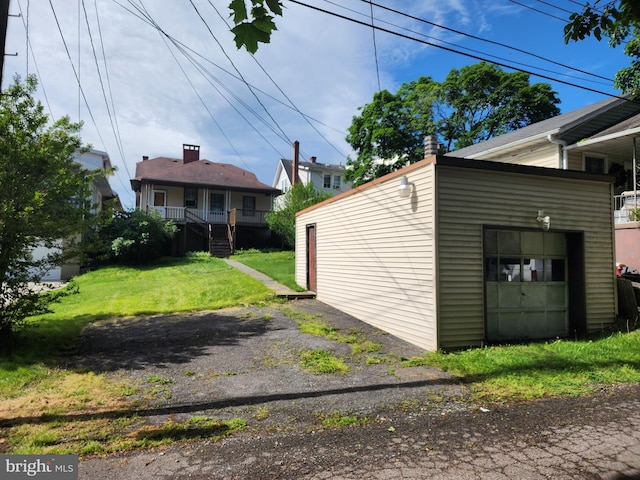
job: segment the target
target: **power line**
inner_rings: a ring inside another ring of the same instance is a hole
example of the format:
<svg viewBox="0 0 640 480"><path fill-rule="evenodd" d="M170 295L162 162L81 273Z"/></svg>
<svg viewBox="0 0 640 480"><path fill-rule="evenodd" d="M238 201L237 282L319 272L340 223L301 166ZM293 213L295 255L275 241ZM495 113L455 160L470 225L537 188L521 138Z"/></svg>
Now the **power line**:
<svg viewBox="0 0 640 480"><path fill-rule="evenodd" d="M278 90L289 103L292 108L298 113L299 113L308 125L331 147L339 154L344 157L347 156L342 152L319 131L315 125L310 120L295 104L266 70L254 55L250 55L250 56L265 75ZM227 28L231 29L231 27L224 17L220 13L210 0L209 3L216 12L221 20L224 22ZM263 93L260 89L255 89Z"/></svg>
<svg viewBox="0 0 640 480"><path fill-rule="evenodd" d="M518 5L522 7L536 12L561 21L566 23L567 21L566 19L556 16L542 10L537 9L533 7L522 3L515 0L507 0L511 3Z"/></svg>
<svg viewBox="0 0 640 480"><path fill-rule="evenodd" d="M193 2L193 0L189 0L194 9L214 40L230 63L254 97L258 102L278 129L287 140L290 145L292 142L281 127L262 102L231 59L222 45L214 34L210 27L202 16L198 9Z"/></svg>
<svg viewBox="0 0 640 480"><path fill-rule="evenodd" d="M488 39L445 26L389 7L372 2L374 6L390 12L443 30L486 43L498 46L539 59L552 64L590 76L596 77L610 82L614 82L610 78L598 75L548 58L541 55L500 42ZM361 0L362 2L371 3L370 0ZM390 23L388 24L398 28L403 28ZM418 32L414 32L406 28L405 30L418 34ZM327 0L327 3L334 3ZM425 35L424 36L428 38L433 38ZM444 43L451 43L438 40Z"/></svg>
<svg viewBox="0 0 640 480"><path fill-rule="evenodd" d="M289 0L293 3L324 13L370 28L375 28L380 31L402 38L420 43L481 61L492 63L498 66L515 70L534 76L563 84L606 96L627 100L627 98L622 96L612 94L588 87L569 82L545 75L520 68L514 67L505 63L497 62L489 60L485 57L477 55L465 53L455 49L447 47L413 37L391 30L377 26L373 27L368 23L333 12L311 5L302 2L298 0Z"/></svg>
<svg viewBox="0 0 640 480"><path fill-rule="evenodd" d="M124 162L124 154L121 145L121 141L118 136L113 117L106 94L105 87L100 69L93 39L86 9L86 5L84 0L81 0L82 6L88 34L90 40L91 48L101 89L107 112L116 143L124 164L127 174L131 179L131 175L128 169L126 162Z"/></svg>

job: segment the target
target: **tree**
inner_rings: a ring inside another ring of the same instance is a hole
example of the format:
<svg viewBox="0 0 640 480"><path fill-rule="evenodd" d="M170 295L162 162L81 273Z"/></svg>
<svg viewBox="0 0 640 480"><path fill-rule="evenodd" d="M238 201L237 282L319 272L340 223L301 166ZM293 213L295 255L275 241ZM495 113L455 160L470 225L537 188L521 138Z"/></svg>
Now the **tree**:
<svg viewBox="0 0 640 480"><path fill-rule="evenodd" d="M360 108L362 114L354 116L346 140L358 154L356 159L348 158L346 178L356 186L424 158L424 137L436 134L445 151L461 148L554 116L560 113L558 106L560 101L549 85L544 83L530 84L528 74L520 72L506 73L498 66L481 62L458 69L452 69L443 83L439 83L428 77L422 77L417 80L401 85L396 95L384 90L375 94L373 102Z"/></svg>
<svg viewBox="0 0 640 480"><path fill-rule="evenodd" d="M588 1L583 7L581 12L572 13L569 18L569 22L564 28L564 37L565 43L572 41L581 41L592 34L599 42L604 37L608 38L609 45L614 48L625 42L624 52L631 60L631 65L618 71L615 76L615 86L626 93L640 94L640 3L636 0L622 0L601 2L597 0L591 5Z"/></svg>
<svg viewBox="0 0 640 480"><path fill-rule="evenodd" d="M284 194L283 207L278 210L270 212L266 214L266 220L271 230L282 237L284 242L290 247L295 247L295 217L296 213L308 207L332 197L329 193L315 190L313 183L309 182L306 186L301 183L297 183Z"/></svg>
<svg viewBox="0 0 640 480"><path fill-rule="evenodd" d="M243 46L251 53L255 53L258 48L258 42L265 43L269 43L272 32L277 29L274 21L274 15L282 16L283 10L283 4L278 0L251 0L248 8L245 0L232 0L229 6L233 17L234 27L230 30L235 36L236 47L239 49Z"/></svg>
<svg viewBox="0 0 640 480"><path fill-rule="evenodd" d="M0 95L0 208L0 339L19 327L25 317L48 312L49 304L71 291L64 290L40 296L31 282L39 282L43 274L78 252L73 249L73 237L84 230L89 214L90 205L85 199L89 198L92 173L84 171L79 163L74 161L74 152L81 148L80 123L73 123L66 116L50 125L41 103L34 100L33 95L37 88L37 79L29 75L24 83L16 76L13 84ZM38 245L53 249L41 259L33 259L32 252ZM65 240L64 250L59 249L61 240Z"/></svg>

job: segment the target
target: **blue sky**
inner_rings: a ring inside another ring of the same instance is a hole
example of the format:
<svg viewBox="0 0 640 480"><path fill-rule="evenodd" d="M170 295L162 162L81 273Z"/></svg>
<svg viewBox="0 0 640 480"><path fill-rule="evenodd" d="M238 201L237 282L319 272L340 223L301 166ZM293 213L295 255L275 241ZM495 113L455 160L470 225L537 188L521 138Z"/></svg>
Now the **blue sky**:
<svg viewBox="0 0 640 480"><path fill-rule="evenodd" d="M428 75L441 82L450 70L472 64L479 60L433 46L437 45L545 75L555 80L531 76L531 82L548 82L559 95L563 113L604 99L606 94L619 94L609 80L628 60L621 51L591 38L576 44L563 44L563 19L579 7L571 0L449 0L379 0L375 3L410 15L404 16L373 6L374 25L422 40L423 44L378 30L373 36L372 28L311 8L315 7L370 24L371 4L361 0L302 0L298 3L284 0L285 16L276 20L278 27L270 44L262 45L255 57L237 50L226 25L228 0L59 0L43 1L11 0L10 13L23 15L9 19L6 52L5 63L3 81L5 87L15 74L37 73L41 80L40 98L54 119L66 115L84 121L83 140L99 150L107 151L118 170L111 182L126 207L133 207L134 198L128 183L143 155L180 157L183 143L201 145L201 158L233 164L254 172L263 183L271 184L279 157L291 158L293 140L299 140L303 159L316 156L319 162L344 163L351 152L343 137L359 107L371 101L379 86L393 92L403 83ZM183 52L142 18L144 12L182 48ZM450 30L513 46L517 51L481 41ZM591 92L556 80L591 88L603 93ZM552 60L555 64L527 55L522 50ZM606 79L586 75L572 69L583 70Z"/></svg>

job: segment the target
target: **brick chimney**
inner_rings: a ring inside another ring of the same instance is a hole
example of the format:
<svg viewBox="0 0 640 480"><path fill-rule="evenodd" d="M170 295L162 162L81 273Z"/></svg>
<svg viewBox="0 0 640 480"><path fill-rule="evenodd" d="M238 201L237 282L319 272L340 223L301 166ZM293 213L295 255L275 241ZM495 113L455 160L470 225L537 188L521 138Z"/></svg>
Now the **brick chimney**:
<svg viewBox="0 0 640 480"><path fill-rule="evenodd" d="M193 162L199 161L199 153L200 147L199 145L195 145L183 144L183 164L187 164Z"/></svg>
<svg viewBox="0 0 640 480"><path fill-rule="evenodd" d="M299 170L299 141L295 140L293 144L293 151L292 172L292 176L291 180L292 184L292 187L296 185L299 181L298 168Z"/></svg>
<svg viewBox="0 0 640 480"><path fill-rule="evenodd" d="M438 140L436 135L430 135L425 137L424 144L425 144L425 148L424 152L425 158L434 155L438 155Z"/></svg>
<svg viewBox="0 0 640 480"><path fill-rule="evenodd" d="M144 155L143 157L142 155L142 160L145 161L146 161L150 158L148 156Z"/></svg>

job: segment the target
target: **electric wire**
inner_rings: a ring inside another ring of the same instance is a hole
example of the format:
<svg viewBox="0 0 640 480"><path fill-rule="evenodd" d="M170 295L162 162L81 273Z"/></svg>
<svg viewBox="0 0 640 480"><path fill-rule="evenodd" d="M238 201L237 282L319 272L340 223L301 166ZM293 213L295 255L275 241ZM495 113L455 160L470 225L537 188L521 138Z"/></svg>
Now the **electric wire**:
<svg viewBox="0 0 640 480"><path fill-rule="evenodd" d="M278 137L279 134L272 125L271 125L248 105L227 88L200 64L191 57L181 45L175 42L173 38L166 33L148 13L140 1L144 10L143 14L148 22L154 27L163 38L167 38L198 71L206 78L209 76L232 96L256 117ZM280 155L280 153L266 138L237 108L217 87L209 82L212 86L220 95L241 117L265 142L273 148L276 153ZM195 88L189 78L188 80L198 97L204 105L204 101ZM219 125L206 105L205 107L215 124ZM186 73L174 55L174 58L185 75ZM238 154L241 161L249 168L242 157ZM234 146L230 143L233 149L236 150ZM173 51L169 52L173 55ZM221 132L225 135L221 128Z"/></svg>
<svg viewBox="0 0 640 480"><path fill-rule="evenodd" d="M369 1L371 25L372 27L372 37L374 53L375 64L377 81L378 88L378 92L382 91L381 85L379 69L378 55L377 50L374 19L373 6L373 2Z"/></svg>
<svg viewBox="0 0 640 480"><path fill-rule="evenodd" d="M124 164L127 174L131 179L131 175L126 164L124 161L124 155L114 122L114 117L111 111L108 99L97 56L87 12L86 7L85 0L81 0L82 6L87 29L90 41L91 49L102 93L110 123L114 136L116 144Z"/></svg>
<svg viewBox="0 0 640 480"><path fill-rule="evenodd" d="M116 112L115 103L113 97L113 90L112 90L109 72L106 51L105 53L104 43L98 8L97 0L94 0L94 5L96 16L96 21L104 66L105 75L112 109L115 127L115 135L118 140L118 148L126 171L129 178L133 178L132 177L128 168L121 135L118 122L118 116Z"/></svg>
<svg viewBox="0 0 640 480"><path fill-rule="evenodd" d="M205 20L198 9L193 2L193 0L189 0L194 9L214 40L230 63L241 79L242 81L247 87L256 100L265 111L271 120L286 139L287 139L289 144L293 143L263 103L249 84L231 59L222 45L214 34L210 27Z"/></svg>
<svg viewBox="0 0 640 480"><path fill-rule="evenodd" d="M570 15L574 13L574 12L559 6L551 3L544 0L537 0L538 2L556 9L562 11L562 12L570 14ZM569 21L567 20L563 20L564 22Z"/></svg>
<svg viewBox="0 0 640 480"><path fill-rule="evenodd" d="M515 70L537 77L606 96L625 100L629 99L626 97L609 93L589 87L569 82L563 80L509 65L505 63L492 61L482 56L462 52L459 50L443 46L394 31L377 26L375 26L376 29L395 36L427 45L443 50L478 60L492 63L498 66ZM288 0L292 3L296 4L352 22L369 28L373 28L368 23L346 16L312 5L307 4L298 0Z"/></svg>
<svg viewBox="0 0 640 480"><path fill-rule="evenodd" d="M379 8L404 17L459 35L486 43L498 46L527 55L564 68L611 82L614 81L610 78L606 77L571 66L564 63L555 61L544 56L497 41L488 39L475 35L471 34L436 23L424 19L377 3L373 3L369 0L360 0L365 3L370 3ZM404 29L413 33L418 33L390 23L384 22L395 27ZM330 3L339 6L329 0L325 0L326 3ZM444 43L451 43L438 40ZM433 38L427 36L424 37Z"/></svg>
<svg viewBox="0 0 640 480"><path fill-rule="evenodd" d="M249 55L265 75L283 96L294 110L299 113L308 125L332 148L343 157L347 156L339 149L311 122L309 117L302 112L280 86L267 71L262 64L254 55ZM228 29L232 29L227 21L213 4L211 0L208 2L218 15L220 19L224 22ZM260 89L255 89L263 93Z"/></svg>
<svg viewBox="0 0 640 480"><path fill-rule="evenodd" d="M42 90L45 101L51 117L52 118L54 117L53 112L46 91L42 77L40 73L39 69L33 48L33 46L29 40L28 44L31 54L32 60L36 73L38 80L38 85ZM18 2L18 7L20 11L20 15L22 19L23 24L27 37L29 34L28 24L25 21L25 17L22 10L22 6L19 0Z"/></svg>
<svg viewBox="0 0 640 480"><path fill-rule="evenodd" d="M149 16L142 12L138 6L134 4L129 0L129 3L136 11L131 10L125 6L114 0L114 2L140 20L151 26L160 32L163 36L169 40L185 55L186 50L190 52L238 81L242 81L238 76L218 65L170 35L165 31ZM191 61L198 65L196 68L210 76L213 80L239 103L257 118L277 136L281 135L263 118L253 109L235 94L211 73L193 58ZM338 130L323 122L303 113L296 107L283 102L264 91L252 85L253 89L279 103L287 108L294 110L301 114L308 122L312 121L331 129L341 134L345 134L342 130ZM235 106L236 105L218 91L229 104L254 131L259 135L277 152L277 150ZM283 141L290 145L288 138L282 138ZM338 152L343 156L343 152Z"/></svg>
<svg viewBox="0 0 640 480"><path fill-rule="evenodd" d="M533 7L522 3L515 0L506 0L509 1L509 2L522 7L541 14L548 16L548 17L557 19L566 23L568 20L565 19L554 15L539 9Z"/></svg>
<svg viewBox="0 0 640 480"><path fill-rule="evenodd" d="M63 33L54 7L51 0L48 1L53 14L55 22L59 32L73 72L76 78L78 84L79 94L85 102L85 105L95 128L102 145L106 145L103 139L92 111L89 104L80 80L78 72L74 64ZM123 182L120 180L121 185L125 188Z"/></svg>

